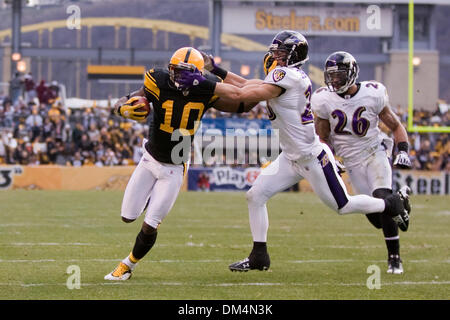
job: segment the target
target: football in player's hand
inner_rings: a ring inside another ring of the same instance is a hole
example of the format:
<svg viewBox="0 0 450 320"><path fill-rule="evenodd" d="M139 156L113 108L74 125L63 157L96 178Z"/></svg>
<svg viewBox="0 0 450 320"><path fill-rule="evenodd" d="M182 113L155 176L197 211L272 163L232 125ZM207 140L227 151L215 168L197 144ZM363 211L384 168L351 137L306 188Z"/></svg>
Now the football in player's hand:
<svg viewBox="0 0 450 320"><path fill-rule="evenodd" d="M150 114L151 110L150 105L147 99L144 96L140 97L135 101L134 101L133 105L144 104L144 106L137 109L135 109L135 111L140 112L147 112L147 116Z"/></svg>

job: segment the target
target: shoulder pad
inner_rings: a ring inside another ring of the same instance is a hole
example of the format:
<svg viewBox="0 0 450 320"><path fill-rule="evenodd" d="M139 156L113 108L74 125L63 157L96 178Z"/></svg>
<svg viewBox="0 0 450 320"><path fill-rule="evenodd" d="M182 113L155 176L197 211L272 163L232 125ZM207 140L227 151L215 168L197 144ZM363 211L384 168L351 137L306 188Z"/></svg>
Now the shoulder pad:
<svg viewBox="0 0 450 320"><path fill-rule="evenodd" d="M168 79L169 75L167 70L161 69L149 69L145 74L144 84L144 88L147 93L152 95L158 100L160 99L159 98L161 86L168 82L165 80Z"/></svg>
<svg viewBox="0 0 450 320"><path fill-rule="evenodd" d="M365 81L361 82L361 86L365 88L372 88L376 90L380 89L383 90L385 88L383 84L379 82L374 80L369 80L371 81Z"/></svg>
<svg viewBox="0 0 450 320"><path fill-rule="evenodd" d="M322 92L329 92L329 88L324 86L322 87L321 87L315 90L314 93L314 94L318 94Z"/></svg>

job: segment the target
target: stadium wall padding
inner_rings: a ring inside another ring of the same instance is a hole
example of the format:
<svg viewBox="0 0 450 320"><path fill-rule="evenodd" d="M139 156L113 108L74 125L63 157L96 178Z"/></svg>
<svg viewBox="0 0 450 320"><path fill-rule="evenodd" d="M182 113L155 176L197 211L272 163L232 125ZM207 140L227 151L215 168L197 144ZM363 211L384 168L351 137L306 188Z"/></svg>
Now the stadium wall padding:
<svg viewBox="0 0 450 320"><path fill-rule="evenodd" d="M100 167L93 166L73 167L49 165L31 166L9 165L1 165L0 170L0 190L14 189L35 190L124 190L133 171L136 166L122 166ZM225 167L190 167L181 190L200 191L207 189L211 191L215 189L222 191L243 191L248 190L251 184L259 173L260 168L236 168L224 166ZM414 194L450 195L450 172L441 171L393 170L393 189L397 190L404 185L410 186ZM210 176L209 186L214 182L215 188L206 188L198 180L201 173ZM302 192L313 192L307 180L302 180L298 185L298 190ZM343 179L351 195L353 192L347 174L343 173ZM234 183L232 175L244 177L244 183ZM221 184L217 183L218 174L228 175ZM215 173L216 178L212 178Z"/></svg>

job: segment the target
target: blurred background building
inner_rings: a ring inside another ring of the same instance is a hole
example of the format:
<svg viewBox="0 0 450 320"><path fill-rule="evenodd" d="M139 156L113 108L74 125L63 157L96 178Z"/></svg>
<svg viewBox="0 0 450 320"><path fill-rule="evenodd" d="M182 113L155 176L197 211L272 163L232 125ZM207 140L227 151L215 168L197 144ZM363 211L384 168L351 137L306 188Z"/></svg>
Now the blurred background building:
<svg viewBox="0 0 450 320"><path fill-rule="evenodd" d="M174 50L184 46L193 46L213 54L224 67L247 78L263 78L262 57L275 34L282 29L296 29L308 38L310 60L304 67L313 82L314 89L323 85L323 65L327 56L334 51L343 50L351 52L361 66L359 80L377 80L386 85L393 108L406 126L408 118L408 0L307 1L166 0L2 0L0 6L0 163L84 165L89 164L105 165L134 164L139 158L139 146L149 127L112 116L109 111L113 101L142 85L144 70L153 67L165 67ZM450 127L447 109L450 98L450 0L414 0L414 106L413 121L416 126ZM450 150L448 131L433 133L409 132L415 169L449 170L448 154ZM226 128L230 125L245 128L269 128L264 102L251 112L240 116L211 111L206 116L204 127Z"/></svg>

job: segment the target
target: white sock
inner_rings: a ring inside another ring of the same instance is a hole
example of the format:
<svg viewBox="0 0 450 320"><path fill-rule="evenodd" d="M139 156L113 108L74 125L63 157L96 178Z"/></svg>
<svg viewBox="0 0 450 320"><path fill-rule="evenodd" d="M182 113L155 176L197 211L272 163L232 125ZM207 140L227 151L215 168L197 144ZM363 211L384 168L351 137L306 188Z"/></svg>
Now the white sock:
<svg viewBox="0 0 450 320"><path fill-rule="evenodd" d="M265 203L262 205L255 203L248 202L249 215L249 219L251 231L253 237L253 241L260 242L267 242L267 233L269 225L267 208Z"/></svg>
<svg viewBox="0 0 450 320"><path fill-rule="evenodd" d="M122 260L122 263L126 264L132 271L136 266L138 262L138 259L134 258L130 252L130 255L126 257L126 258ZM135 262L131 261L134 260ZM131 260L130 258L131 255Z"/></svg>

